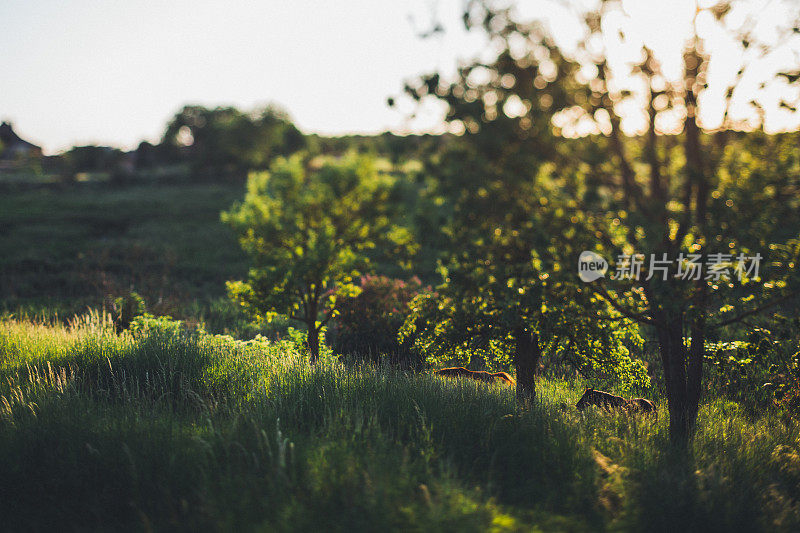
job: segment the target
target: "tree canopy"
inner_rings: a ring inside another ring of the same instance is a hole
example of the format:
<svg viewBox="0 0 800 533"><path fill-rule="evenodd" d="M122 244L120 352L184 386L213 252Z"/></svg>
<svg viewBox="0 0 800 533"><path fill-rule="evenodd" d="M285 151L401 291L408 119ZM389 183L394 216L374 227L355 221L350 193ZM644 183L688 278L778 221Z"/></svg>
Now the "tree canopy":
<svg viewBox="0 0 800 533"><path fill-rule="evenodd" d="M447 230L459 253L445 264L441 294L462 306L468 301L471 321L493 328L495 338L513 338L519 385L532 387L532 367L545 345L544 332L568 338L567 331L549 327L547 309L580 301L585 313L619 323L639 323L658 340L666 385L672 436L684 443L694 425L701 389L705 344L717 330L772 306L797 304L800 239L799 199L796 135L770 136L753 132L744 144L730 128L763 129L768 98L761 92L749 103L754 111L744 121L733 118L741 86L758 76L763 88L798 81L790 64L785 73L759 69L756 64L778 46L797 47L797 20L776 21L777 40L754 31L744 2L698 6L681 54L679 75L670 77L641 34L626 34L624 21L631 17L620 2L600 2L587 10L573 10L578 44L568 47L541 22L518 20L513 10L489 1L469 1L463 19L467 29L484 33L497 53L493 60L466 63L452 80L436 72L405 87L414 100L433 98L445 101L451 129L463 131L461 147L430 167L441 176L441 194L451 200L452 218ZM578 255L588 249L614 261L622 256L666 259L674 269L662 279L651 263L644 264L639 277L631 279L599 279L587 285L577 280ZM736 76L713 85L708 71L716 56L732 49L744 58ZM676 269L685 267L689 254L718 259L716 271L690 281L676 277ZM701 108L715 98L723 102L724 116L713 132L703 126ZM712 50L698 29L698 21L732 37L727 50ZM758 275L735 276L738 256L763 256L764 266ZM644 118L642 132L625 132L622 121L632 113ZM631 52L621 58L613 53L623 45ZM479 332L460 327L466 337ZM791 104L781 100L780 107L794 109Z"/></svg>
<svg viewBox="0 0 800 533"><path fill-rule="evenodd" d="M164 133L162 144L171 147L174 157L190 164L194 172L206 174L222 174L229 175L246 174L248 170L266 169L275 157L288 155L306 147L305 137L292 123L285 112L270 106L249 113L230 107L207 108L202 106L190 105L180 110L168 124Z"/></svg>
<svg viewBox="0 0 800 533"><path fill-rule="evenodd" d="M304 323L308 330L308 342L312 360L319 355L319 332L335 314L337 297L357 291L355 280L370 267L370 252L379 246L392 246L408 242L408 231L396 224L388 211L394 178L380 169L380 162L368 157L351 155L341 158L310 158L301 153L288 158L278 158L267 171L250 174L245 200L222 214L222 219L239 233L241 245L254 262L247 280L228 283L229 293L254 315L269 318L271 313L281 313Z"/></svg>

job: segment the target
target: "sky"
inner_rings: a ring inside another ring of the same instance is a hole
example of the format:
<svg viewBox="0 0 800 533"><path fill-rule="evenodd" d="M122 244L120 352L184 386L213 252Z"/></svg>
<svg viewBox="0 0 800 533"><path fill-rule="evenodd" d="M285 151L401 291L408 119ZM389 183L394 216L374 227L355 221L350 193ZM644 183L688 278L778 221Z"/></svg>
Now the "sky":
<svg viewBox="0 0 800 533"><path fill-rule="evenodd" d="M100 144L132 149L142 140L159 141L168 120L184 105L234 106L247 110L272 103L284 108L303 132L327 134L442 131L442 107L431 103L418 110L401 98L399 109L391 109L386 98L401 95L404 82L426 72L453 73L458 62L488 53L483 37L466 33L460 22L462 0L290 0L168 0L0 0L0 119L11 121L19 135L53 154L77 144ZM668 71L680 72L681 36L691 29L696 0L623 0L625 15L605 21L608 50L619 64L636 57L643 42L656 51ZM516 8L521 19L543 17L564 46L577 35L568 15L554 0L520 0ZM709 47L719 49L709 75L723 81L738 70L739 56L726 54L730 44L709 19L697 21ZM755 0L752 4L764 26L762 35L769 36L771 24L792 15L781 2ZM710 91L701 118L712 127L722 111ZM625 129L634 133L644 124L641 112L623 115ZM426 40L419 37L436 17L448 31ZM779 129L790 123L785 111L778 110L770 122ZM774 55L770 69L793 59ZM629 36L627 42L614 42L619 29ZM776 100L776 92L764 95ZM571 0L575 5L589 0Z"/></svg>
<svg viewBox="0 0 800 533"><path fill-rule="evenodd" d="M159 141L167 122L184 104L233 105L246 110L273 102L284 108L303 131L331 134L434 130L440 121L440 112L423 113L415 120L408 119L413 109L393 110L386 105L387 97L401 93L404 81L423 72L452 69L458 56L471 57L479 47L479 40L457 29L459 0L426 1L348 0L344 2L301 0L282 1L128 0L89 1L1 0L0 13L0 119L11 121L19 135L53 153L77 144L97 143L132 148L141 140ZM428 27L434 9L454 27L447 35L425 40L417 35Z"/></svg>

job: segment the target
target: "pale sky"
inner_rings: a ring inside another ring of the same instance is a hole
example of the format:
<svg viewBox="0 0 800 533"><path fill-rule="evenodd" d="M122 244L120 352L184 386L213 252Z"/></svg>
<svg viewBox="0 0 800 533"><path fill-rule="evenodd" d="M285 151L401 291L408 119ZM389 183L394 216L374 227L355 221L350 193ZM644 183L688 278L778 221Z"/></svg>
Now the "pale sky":
<svg viewBox="0 0 800 533"><path fill-rule="evenodd" d="M453 67L458 54L474 55L479 40L460 31L457 20L461 0L440 0L436 8L454 30L441 38L422 40L416 34L428 25L434 2L378 0L317 1L97 0L1 0L0 13L0 119L12 121L18 134L53 153L75 144L99 143L132 148L142 139L159 140L168 119L185 104L232 105L245 109L272 102L285 108L302 131L338 134L356 132L373 133L386 130L429 129L438 123L438 112L423 119L409 124L409 109L393 110L386 105L387 97L401 92L404 80L423 72Z"/></svg>
<svg viewBox="0 0 800 533"><path fill-rule="evenodd" d="M246 110L272 102L283 107L304 132L330 134L424 131L441 131L441 108L431 104L411 119L412 104L402 99L400 109L389 109L385 99L401 93L404 81L427 71L453 72L458 60L488 53L482 37L466 34L460 22L462 0L287 0L283 1L229 0L0 0L0 119L12 121L19 135L53 153L78 144L103 144L132 149L141 140L159 141L167 121L185 104L232 105ZM625 13L604 22L608 37L604 45L617 63L636 57L643 42L662 57L666 73L678 71L683 35L691 29L695 0L623 0ZM545 17L554 34L567 46L576 33L567 13L549 0L520 0L517 10L521 18ZM715 33L713 21L699 19L699 29L711 48L720 48L709 75L724 80L738 69L739 56L725 56L726 38ZM751 4L769 34L771 25L795 14L790 11L799 4L755 0ZM448 31L432 39L420 39L418 33L428 28L434 12ZM702 119L712 126L720 112L709 93ZM634 112L622 117L632 133L642 126L642 116ZM779 130L791 122L783 110L771 120ZM785 53L769 59L776 65L794 61ZM616 42L617 29L626 31L628 41Z"/></svg>

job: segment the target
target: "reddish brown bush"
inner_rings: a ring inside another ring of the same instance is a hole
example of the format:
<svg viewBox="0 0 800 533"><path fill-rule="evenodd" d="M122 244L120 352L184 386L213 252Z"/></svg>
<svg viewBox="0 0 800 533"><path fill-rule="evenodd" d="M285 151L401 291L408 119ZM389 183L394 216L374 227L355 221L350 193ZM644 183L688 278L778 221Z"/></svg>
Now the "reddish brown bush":
<svg viewBox="0 0 800 533"><path fill-rule="evenodd" d="M400 343L397 338L399 330L408 314L410 302L419 293L430 289L422 286L421 281L415 277L407 281L380 276L365 276L360 279L361 292L358 296L343 298L337 302L338 315L330 328L330 338L335 352L375 361L386 361L406 367L417 367L421 365L421 358L410 350L410 343Z"/></svg>

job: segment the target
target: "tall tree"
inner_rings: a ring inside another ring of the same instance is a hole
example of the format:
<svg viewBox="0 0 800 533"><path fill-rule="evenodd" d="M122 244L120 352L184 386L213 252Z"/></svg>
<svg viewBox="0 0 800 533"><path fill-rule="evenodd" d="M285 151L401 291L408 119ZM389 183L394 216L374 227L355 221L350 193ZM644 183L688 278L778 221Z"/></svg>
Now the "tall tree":
<svg viewBox="0 0 800 533"><path fill-rule="evenodd" d="M785 72L766 69L762 60L775 50L798 50L798 24L789 8L784 19L772 19L769 37L754 22L759 7L748 1L694 7L684 39L680 75L670 76L642 33L629 31L636 23L620 2L601 1L588 11L573 11L575 44L567 45L552 35L541 21L521 22L511 8L498 7L493 1L468 1L463 20L468 29L483 32L498 53L492 61L477 61L462 67L452 81L435 73L406 88L414 99L437 98L448 104L447 118L486 161L472 166L475 174L462 190L465 219L473 232L468 256L474 265L525 266L518 298L518 321L535 331L542 326L528 311L527 294L544 275L575 268L580 249L599 251L609 258L636 253L667 260L686 269L689 254L720 258L716 270L690 282L676 277L674 269L663 280L649 262L644 264L639 279L593 281L587 288L616 310L617 315L652 328L660 346L670 417L670 432L676 443L686 444L696 420L700 400L705 339L715 331L763 309L796 302L798 247L798 168L795 155L783 139L760 134L761 144L729 134L733 126L762 129L769 100L777 94L791 94L785 83L798 81L797 64L783 64ZM733 77L712 83L709 66L732 47L743 55ZM543 214L540 206L551 199L531 196L542 177L547 176L566 197L560 207ZM759 275L734 276L737 264L731 256L740 253L764 258ZM514 254L495 256L494 235L509 235L518 253L530 253L540 261L514 260ZM701 110L705 102L721 104L722 122L704 131ZM702 36L721 31L736 39L722 42L728 50L711 47ZM735 120L737 103L749 102L753 111L744 123ZM629 118L642 117L643 131L624 131L622 125ZM544 222L550 235L520 230ZM558 14L569 18L572 4L566 3ZM564 138L590 134L588 141ZM449 283L470 286L451 275ZM784 110L794 110L793 102L782 102ZM510 281L490 273L487 280ZM574 294L587 292L574 283ZM563 219L560 230L551 217ZM764 169L753 176L751 168ZM727 267L727 275L715 275Z"/></svg>

